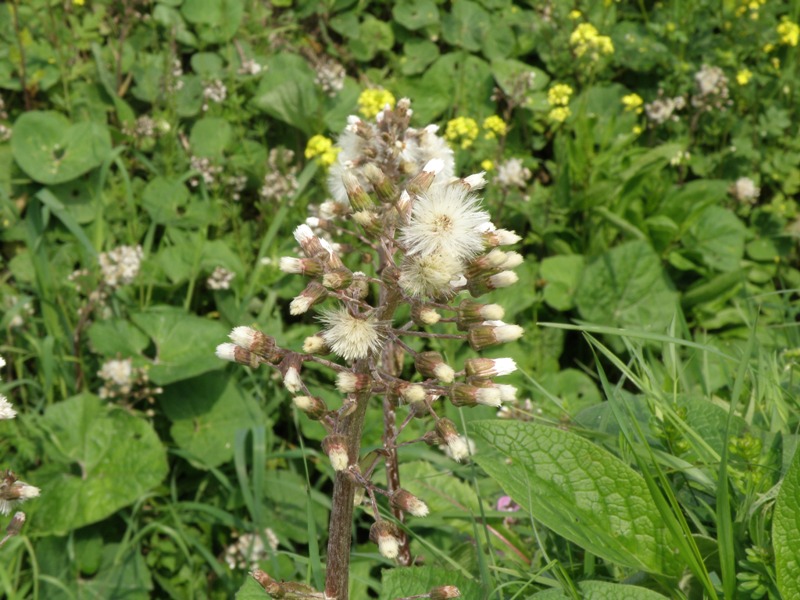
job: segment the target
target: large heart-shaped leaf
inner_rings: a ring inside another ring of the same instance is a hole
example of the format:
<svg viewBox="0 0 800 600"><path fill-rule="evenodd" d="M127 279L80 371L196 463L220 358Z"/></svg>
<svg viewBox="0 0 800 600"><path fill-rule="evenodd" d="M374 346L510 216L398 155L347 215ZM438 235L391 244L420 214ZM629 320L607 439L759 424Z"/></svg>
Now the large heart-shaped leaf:
<svg viewBox="0 0 800 600"><path fill-rule="evenodd" d="M167 473L166 453L158 437L148 422L124 410L106 405L95 395L83 394L49 406L41 420L41 425L48 433L47 458L44 466L30 475L30 480L42 489L41 497L37 501L29 503L32 511L31 528L38 534L53 534L62 535L72 530L104 519L123 507L131 504L163 480Z"/></svg>
<svg viewBox="0 0 800 600"><path fill-rule="evenodd" d="M800 597L800 546L797 541L800 537L800 452L796 452L793 461L781 484L780 491L776 501L772 531L776 571L779 589L783 598L795 598Z"/></svg>
<svg viewBox="0 0 800 600"><path fill-rule="evenodd" d="M500 454L478 455L474 458L505 490L518 504L553 531L601 557L618 564L653 573L676 577L684 568L673 549L668 530L660 515L643 477L606 450L572 433L555 428L532 423L494 420L471 422L470 431L490 444Z"/></svg>
<svg viewBox="0 0 800 600"><path fill-rule="evenodd" d="M98 166L106 160L111 152L111 141L109 132L105 125L97 122L82 122L73 124L62 114L52 111L30 111L21 115L14 124L14 134L11 141L12 154L17 163L24 172L37 182L45 184L62 183L74 179Z"/></svg>

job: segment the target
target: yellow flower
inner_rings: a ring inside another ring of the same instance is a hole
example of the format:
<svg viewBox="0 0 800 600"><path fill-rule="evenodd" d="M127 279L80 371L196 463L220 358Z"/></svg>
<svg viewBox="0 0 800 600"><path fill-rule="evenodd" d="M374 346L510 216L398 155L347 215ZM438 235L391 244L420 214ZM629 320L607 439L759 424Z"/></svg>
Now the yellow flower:
<svg viewBox="0 0 800 600"><path fill-rule="evenodd" d="M771 63L774 69L779 70L781 65L781 61L778 57L774 57L771 59Z"/></svg>
<svg viewBox="0 0 800 600"><path fill-rule="evenodd" d="M570 36L570 44L573 48L576 56L581 57L591 51L591 57L594 61L601 55L611 55L614 51L613 44L609 36L601 36L596 28L589 23L580 23L575 29Z"/></svg>
<svg viewBox="0 0 800 600"><path fill-rule="evenodd" d="M775 48L774 44L768 43L763 46L762 51L766 54L767 54L771 53L774 49Z"/></svg>
<svg viewBox="0 0 800 600"><path fill-rule="evenodd" d="M73 5L79 6L83 6L85 4L85 0L72 0Z"/></svg>
<svg viewBox="0 0 800 600"><path fill-rule="evenodd" d="M458 117L451 120L447 123L444 139L454 142L460 143L461 148L465 149L472 145L479 133L479 129L476 121L469 117Z"/></svg>
<svg viewBox="0 0 800 600"><path fill-rule="evenodd" d="M548 103L552 106L564 106L568 104L571 96L573 94L573 90L570 85L558 83L560 84L554 84L548 91Z"/></svg>
<svg viewBox="0 0 800 600"><path fill-rule="evenodd" d="M580 10L573 9L568 15L569 19L573 20L577 20L581 18L582 14Z"/></svg>
<svg viewBox="0 0 800 600"><path fill-rule="evenodd" d="M481 168L486 171L490 171L494 170L494 163L493 161L489 159L484 159L480 164Z"/></svg>
<svg viewBox="0 0 800 600"><path fill-rule="evenodd" d="M736 79L737 83L741 86L747 85L750 81L753 75L751 71L745 68L740 70L736 75Z"/></svg>
<svg viewBox="0 0 800 600"><path fill-rule="evenodd" d="M641 134L643 130L641 126L637 125L633 127L632 132L633 134L637 136Z"/></svg>
<svg viewBox="0 0 800 600"><path fill-rule="evenodd" d="M637 114L641 114L643 110L642 108L643 100L638 94L634 93L625 96L622 98L622 102L625 107L626 111L634 112Z"/></svg>
<svg viewBox="0 0 800 600"><path fill-rule="evenodd" d="M367 118L370 119L376 116L388 104L392 109L395 104L395 98L389 91L382 89L366 89L359 95L358 102L359 112Z"/></svg>
<svg viewBox="0 0 800 600"><path fill-rule="evenodd" d="M483 122L483 127L486 132L485 137L488 139L493 139L497 136L505 136L507 132L507 125L502 118L496 115L493 115L486 118Z"/></svg>
<svg viewBox="0 0 800 600"><path fill-rule="evenodd" d="M783 21L777 26L777 32L780 38L780 43L786 45L793 46L791 47L797 46L800 41L800 26L784 17Z"/></svg>
<svg viewBox="0 0 800 600"><path fill-rule="evenodd" d="M322 135L314 135L308 142L304 154L307 159L316 158L321 165L327 167L334 163L341 148L333 146L332 140Z"/></svg>
<svg viewBox="0 0 800 600"><path fill-rule="evenodd" d="M549 112L548 117L552 120L559 123L563 122L570 116L571 112L569 107L564 106L560 106L554 108Z"/></svg>

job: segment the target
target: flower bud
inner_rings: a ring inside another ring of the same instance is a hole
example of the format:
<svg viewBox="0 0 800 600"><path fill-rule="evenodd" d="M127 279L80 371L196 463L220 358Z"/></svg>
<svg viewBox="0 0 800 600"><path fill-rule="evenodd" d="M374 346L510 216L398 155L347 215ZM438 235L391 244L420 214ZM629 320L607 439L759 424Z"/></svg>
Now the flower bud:
<svg viewBox="0 0 800 600"><path fill-rule="evenodd" d="M342 182L345 188L349 200L353 210L357 212L371 209L374 205L372 198L363 188L357 177L350 170L345 170L342 175Z"/></svg>
<svg viewBox="0 0 800 600"><path fill-rule="evenodd" d="M442 357L438 352L429 351L418 354L415 359L415 368L423 377L436 379L443 383L451 383L454 379L454 370L448 365L444 361Z"/></svg>
<svg viewBox="0 0 800 600"><path fill-rule="evenodd" d="M24 512L18 511L13 516L6 529L6 534L9 538L14 536L19 535L26 520L26 516Z"/></svg>
<svg viewBox="0 0 800 600"><path fill-rule="evenodd" d="M280 583L273 579L265 572L259 569L255 569L249 573L267 593L274 598L283 598L284 591Z"/></svg>
<svg viewBox="0 0 800 600"><path fill-rule="evenodd" d="M485 358L473 358L465 361L465 372L468 377L474 377L484 379L488 379L499 376L507 375L515 371L517 367L515 361L511 358L501 358L497 359Z"/></svg>
<svg viewBox="0 0 800 600"><path fill-rule="evenodd" d="M400 532L394 524L385 520L375 521L371 527L369 536L371 541L377 544L380 553L385 557L391 559L396 558L399 552L401 541L400 536Z"/></svg>
<svg viewBox="0 0 800 600"><path fill-rule="evenodd" d="M238 345L231 343L225 343L217 345L216 352L217 357L223 360L234 362L249 366L254 369L258 367L260 363L259 357L255 354Z"/></svg>
<svg viewBox="0 0 800 600"><path fill-rule="evenodd" d="M279 267L282 272L289 274L300 274L308 276L316 276L322 272L322 266L319 260L312 258L281 257L279 263Z"/></svg>
<svg viewBox="0 0 800 600"><path fill-rule="evenodd" d="M295 394L303 390L304 387L297 368L291 365L286 371L283 377L283 384L290 393Z"/></svg>
<svg viewBox="0 0 800 600"><path fill-rule="evenodd" d="M323 286L329 289L339 290L350 285L354 276L351 271L345 267L341 267L325 273L322 279Z"/></svg>
<svg viewBox="0 0 800 600"><path fill-rule="evenodd" d="M471 175L461 180L471 191L482 189L487 184L487 180L484 178L486 171L482 171Z"/></svg>
<svg viewBox="0 0 800 600"><path fill-rule="evenodd" d="M270 357L275 353L277 346L274 338L266 335L259 331L253 328L245 326L237 326L230 332L229 337L233 343L253 353L263 357Z"/></svg>
<svg viewBox="0 0 800 600"><path fill-rule="evenodd" d="M322 439L322 449L328 456L334 471L338 472L347 469L349 462L346 439L345 436L338 434L331 434Z"/></svg>
<svg viewBox="0 0 800 600"><path fill-rule="evenodd" d="M322 336L314 335L315 336L310 336L305 339L303 345L303 352L310 354L322 355L330 353L330 350Z"/></svg>
<svg viewBox="0 0 800 600"><path fill-rule="evenodd" d="M404 381L399 387L398 392L401 398L408 404L413 404L424 401L427 395L424 387L419 384L411 384Z"/></svg>
<svg viewBox="0 0 800 600"><path fill-rule="evenodd" d="M363 391L369 388L371 385L372 379L366 374L355 374L349 371L344 371L337 374L336 387L341 393L354 393Z"/></svg>
<svg viewBox="0 0 800 600"><path fill-rule="evenodd" d="M499 304L482 304L468 299L461 302L458 307L457 318L457 327L461 330L467 330L473 324L482 323L488 320L499 320L503 318L504 314L504 309Z"/></svg>
<svg viewBox="0 0 800 600"><path fill-rule="evenodd" d="M429 326L438 323L441 318L441 316L436 310L429 306L422 304L415 304L412 307L412 318L417 325L424 326Z"/></svg>
<svg viewBox="0 0 800 600"><path fill-rule="evenodd" d="M504 263L499 267L505 270L510 270L515 268L521 265L524 261L524 257L520 253L511 251L505 253L506 255L506 259Z"/></svg>
<svg viewBox="0 0 800 600"><path fill-rule="evenodd" d="M364 175L373 187L380 201L384 203L393 203L397 197L397 191L391 180L373 163L369 163L364 166L363 171Z"/></svg>
<svg viewBox="0 0 800 600"><path fill-rule="evenodd" d="M405 512L417 517L426 517L429 513L429 508L423 501L409 492L403 489L397 489L392 495L390 501L392 506Z"/></svg>
<svg viewBox="0 0 800 600"><path fill-rule="evenodd" d="M317 236L313 232L309 226L305 224L301 224L294 230L294 237L303 250L304 254L309 258L314 258L324 252L330 252L330 249L325 247L322 240Z"/></svg>
<svg viewBox="0 0 800 600"><path fill-rule="evenodd" d="M354 272L352 282L347 289L347 295L357 300L363 300L369 295L369 283L366 278L366 275L362 272Z"/></svg>
<svg viewBox="0 0 800 600"><path fill-rule="evenodd" d="M493 247L504 245L512 245L518 243L522 238L518 235L515 232L503 229L496 229L496 230L484 232L484 238L485 242L488 246Z"/></svg>
<svg viewBox="0 0 800 600"><path fill-rule="evenodd" d="M460 590L455 586L447 585L449 586L438 586L431 589L428 593L430 600L449 600L455 598L459 598L461 595Z"/></svg>
<svg viewBox="0 0 800 600"><path fill-rule="evenodd" d="M501 391L494 387L478 387L463 383L456 383L452 388L450 395L450 400L454 406L474 406L479 404L499 408L501 404Z"/></svg>
<svg viewBox="0 0 800 600"><path fill-rule="evenodd" d="M302 314L308 311L310 307L324 300L327 296L327 291L318 281L311 281L301 293L301 294L294 298L290 304L290 315L297 315Z"/></svg>
<svg viewBox="0 0 800 600"><path fill-rule="evenodd" d="M436 423L436 431L444 442L451 457L459 463L470 455L470 448L466 438L459 435L454 423L450 419L444 418L440 418Z"/></svg>
<svg viewBox="0 0 800 600"><path fill-rule="evenodd" d="M468 331L467 338L472 348L477 351L481 350L488 347L516 340L520 338L525 331L517 325L512 325L506 324L501 321L486 321L482 324L472 326Z"/></svg>
<svg viewBox="0 0 800 600"><path fill-rule="evenodd" d="M407 191L411 194L417 194L427 192L434 180L437 174L443 170L444 166L444 162L440 159L431 159L423 168L423 170L409 181L406 187Z"/></svg>
<svg viewBox="0 0 800 600"><path fill-rule="evenodd" d="M327 412L327 407L323 401L319 398L310 396L294 396L292 399L295 406L312 420L320 420Z"/></svg>

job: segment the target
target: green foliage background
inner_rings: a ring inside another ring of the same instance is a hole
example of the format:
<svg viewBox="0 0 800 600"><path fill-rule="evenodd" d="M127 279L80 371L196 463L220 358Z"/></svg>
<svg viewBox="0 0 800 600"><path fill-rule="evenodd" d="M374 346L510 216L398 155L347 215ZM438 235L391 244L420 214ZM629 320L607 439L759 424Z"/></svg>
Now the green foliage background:
<svg viewBox="0 0 800 600"><path fill-rule="evenodd" d="M432 516L409 522L412 550L426 565L394 569L367 540L368 520L356 522L351 597L393 598L424 593L433 585L457 583L466 598L795 598L798 594L798 386L797 302L800 169L797 2L683 2L454 0L324 0L13 0L0 6L0 316L3 389L21 414L0 424L0 462L43 491L26 505L26 529L0 550L0 589L10 598L262 598L245 562L231 569L225 550L247 533L268 547L267 527L278 542L258 562L273 577L321 586L332 473L319 446L323 429L294 414L282 385L265 372L229 368L213 354L233 325L254 325L292 347L318 329L314 319L290 317L286 308L301 284L276 268L279 257L294 254L291 232L327 194L323 161L304 154L312 135L336 138L366 88L380 88L412 100L415 127L474 118L475 139L451 137L461 175L488 169L485 202L496 224L518 231L526 260L513 293L494 292L509 320L526 328L524 340L496 352L516 359L520 401L499 421L490 409L446 410L477 442L476 462L457 466L433 448L402 452L404 486L428 502ZM142 247L143 263L133 282L111 289L101 302L89 294L101 286L99 256L121 245ZM149 378L129 395L101 399L99 369L111 359L128 359ZM613 53L580 49L573 32L587 23L613 44ZM331 60L345 68L341 88L324 90L319 79ZM210 289L206 282L219 266L234 275L227 289ZM455 366L468 355L455 341L437 346ZM509 126L505 135L489 135L483 120L496 114ZM698 73L718 67L713 93L704 95ZM548 94L554 84L568 84L573 94L559 106ZM378 412L365 433L368 447L381 440ZM276 195L261 193L266 181L293 182ZM314 381L321 395L336 399L323 372ZM520 510L500 512L496 501L507 493ZM753 198L738 193L743 177L760 190ZM507 175L510 159L528 174L512 182ZM652 115L672 101L672 113L662 121ZM553 117L558 106L570 109L564 120Z"/></svg>

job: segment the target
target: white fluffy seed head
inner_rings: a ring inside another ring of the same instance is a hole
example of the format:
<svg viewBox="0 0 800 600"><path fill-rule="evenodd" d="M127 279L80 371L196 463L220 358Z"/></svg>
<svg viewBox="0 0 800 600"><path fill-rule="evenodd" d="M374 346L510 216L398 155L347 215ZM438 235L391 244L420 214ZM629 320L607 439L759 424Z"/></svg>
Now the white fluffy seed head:
<svg viewBox="0 0 800 600"><path fill-rule="evenodd" d="M424 401L426 397L426 393L424 387L418 384L412 384L403 388L400 393L404 400L408 403L415 403Z"/></svg>
<svg viewBox="0 0 800 600"><path fill-rule="evenodd" d="M422 170L423 172L432 173L435 175L439 173L443 170L444 166L444 161L438 158L435 158L428 161L424 166Z"/></svg>
<svg viewBox="0 0 800 600"><path fill-rule="evenodd" d="M382 346L384 338L384 333L382 328L372 316L363 317L351 315L345 308L323 312L320 320L327 326L321 335L333 352L346 360L353 360L365 358L371 354L377 352Z"/></svg>
<svg viewBox="0 0 800 600"><path fill-rule="evenodd" d="M469 457L470 451L467 440L463 436L457 435L449 438L446 441L448 453L453 460L460 462Z"/></svg>
<svg viewBox="0 0 800 600"><path fill-rule="evenodd" d="M401 266L401 271L398 283L405 292L414 297L426 297L435 298L452 295L453 291L451 281L460 274L463 267L461 261L448 253L435 252L427 255L418 255L406 256Z"/></svg>

